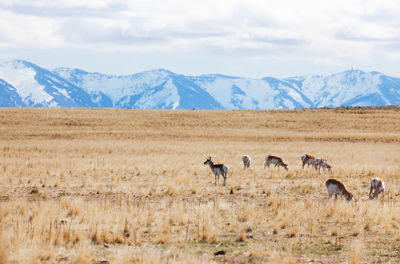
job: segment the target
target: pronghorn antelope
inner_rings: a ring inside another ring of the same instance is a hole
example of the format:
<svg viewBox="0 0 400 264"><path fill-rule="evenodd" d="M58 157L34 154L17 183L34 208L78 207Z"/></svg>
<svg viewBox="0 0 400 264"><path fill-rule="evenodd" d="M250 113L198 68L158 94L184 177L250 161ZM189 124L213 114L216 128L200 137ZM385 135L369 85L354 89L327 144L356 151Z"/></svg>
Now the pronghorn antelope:
<svg viewBox="0 0 400 264"><path fill-rule="evenodd" d="M330 172L332 167L328 164L326 159L321 158L317 158L316 160L315 158L314 166L315 170L318 170L320 174L320 172L321 166L325 172L326 168Z"/></svg>
<svg viewBox="0 0 400 264"><path fill-rule="evenodd" d="M265 158L264 170L267 166L269 169L270 164L275 164L275 167L280 166L284 168L284 169L288 171L288 169L287 164L284 163L280 157L273 156L271 155L267 155Z"/></svg>
<svg viewBox="0 0 400 264"><path fill-rule="evenodd" d="M243 157L242 155L242 160L244 165L244 169L248 168L250 167L251 159L248 155L244 155Z"/></svg>
<svg viewBox="0 0 400 264"><path fill-rule="evenodd" d="M335 195L335 200L336 200L338 195L343 196L345 197L347 201L352 201L353 196L351 192L348 191L343 183L335 179L329 179L326 181L326 185L329 195L328 201L332 196L334 193Z"/></svg>
<svg viewBox="0 0 400 264"><path fill-rule="evenodd" d="M304 166L307 164L309 168L310 164L312 166L314 166L315 158L316 157L306 154L302 156L301 155L301 159L303 164L302 163L302 167L304 170Z"/></svg>
<svg viewBox="0 0 400 264"><path fill-rule="evenodd" d="M378 196L381 192L383 197L384 197L385 185L383 181L379 178L373 178L371 181L371 185L369 195L369 199L379 198L378 197ZM371 196L373 190L374 192L373 196Z"/></svg>
<svg viewBox="0 0 400 264"><path fill-rule="evenodd" d="M223 175L222 176L224 179L223 187L224 185L225 187L227 175L229 168L227 165L221 164L214 164L211 159L211 157L208 157L206 161L205 160L204 165L209 165L215 177L215 187L217 184L217 179L219 185L219 175Z"/></svg>

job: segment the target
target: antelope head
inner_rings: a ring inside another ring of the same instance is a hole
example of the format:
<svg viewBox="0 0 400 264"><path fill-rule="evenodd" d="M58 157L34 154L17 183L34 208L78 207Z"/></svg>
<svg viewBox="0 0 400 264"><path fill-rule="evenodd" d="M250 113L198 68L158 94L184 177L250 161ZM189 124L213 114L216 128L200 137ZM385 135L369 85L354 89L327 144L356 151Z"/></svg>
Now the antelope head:
<svg viewBox="0 0 400 264"><path fill-rule="evenodd" d="M210 165L211 164L212 166L213 162L211 161L211 157L210 155L204 163L204 165Z"/></svg>
<svg viewBox="0 0 400 264"><path fill-rule="evenodd" d="M284 169L287 171L288 171L288 168L287 164L283 164Z"/></svg>

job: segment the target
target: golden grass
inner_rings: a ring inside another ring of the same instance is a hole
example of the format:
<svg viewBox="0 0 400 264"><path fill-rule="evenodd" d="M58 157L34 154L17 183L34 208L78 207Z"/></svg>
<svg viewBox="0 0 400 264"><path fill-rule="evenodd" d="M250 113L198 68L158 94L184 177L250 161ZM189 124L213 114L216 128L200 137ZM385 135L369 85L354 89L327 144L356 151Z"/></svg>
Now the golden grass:
<svg viewBox="0 0 400 264"><path fill-rule="evenodd" d="M400 113L397 108L378 109L328 109L285 111L158 111L95 109L0 109L0 263L211 263L215 262L244 263L307 263L311 261L330 263L344 262L355 263L375 262L398 263L400 258L395 252L399 252L400 200L399 170L400 158ZM331 177L340 178L354 195L356 202L348 203L342 200L325 203L327 196L325 180ZM214 185L214 180L209 167L202 164L209 155L217 162L225 162L230 168L226 187ZM310 168L301 170L300 156L305 153L327 158L333 171L319 174ZM388 191L384 200L368 200L369 182L372 177L381 177L386 183ZM263 169L264 157L268 154L280 156L289 166L289 172L278 168ZM252 158L251 169L243 170L241 158L244 153Z"/></svg>

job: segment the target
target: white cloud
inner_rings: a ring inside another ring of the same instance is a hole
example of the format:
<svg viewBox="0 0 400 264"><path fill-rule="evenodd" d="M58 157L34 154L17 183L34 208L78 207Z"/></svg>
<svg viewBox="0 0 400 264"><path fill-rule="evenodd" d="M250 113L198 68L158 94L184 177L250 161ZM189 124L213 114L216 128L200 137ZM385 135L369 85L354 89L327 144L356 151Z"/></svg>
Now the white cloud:
<svg viewBox="0 0 400 264"><path fill-rule="evenodd" d="M389 54L399 53L400 25L400 6L397 0L339 0L335 1L321 0L248 0L206 0L202 1L190 0L136 0L132 1L114 0L37 0L3 0L0 4L0 49L11 48L80 48L105 51L119 50L166 52L203 52L211 54L225 54L229 56L246 56L287 60L291 59L335 62L339 64L341 59L367 56L372 52L389 58Z"/></svg>

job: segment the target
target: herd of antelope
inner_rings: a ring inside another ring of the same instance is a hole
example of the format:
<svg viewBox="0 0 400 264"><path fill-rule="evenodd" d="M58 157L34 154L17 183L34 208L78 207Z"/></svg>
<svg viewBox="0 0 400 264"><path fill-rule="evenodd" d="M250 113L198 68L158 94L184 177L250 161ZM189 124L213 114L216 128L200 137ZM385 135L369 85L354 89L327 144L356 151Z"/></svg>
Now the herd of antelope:
<svg viewBox="0 0 400 264"><path fill-rule="evenodd" d="M334 179L329 179L326 181L326 185L328 192L328 201L334 194L336 200L338 196L344 197L348 201L352 201L353 195L346 187L343 183L338 180ZM305 165L311 166L320 173L322 167L324 171L326 170L331 171L332 167L328 163L326 159L320 158L316 158L311 155L306 154L301 156L302 166L303 170ZM209 156L203 165L209 165L215 177L215 185L219 184L219 177L221 174L224 180L223 185L225 187L229 168L226 164L214 164ZM383 181L379 178L373 178L371 181L369 196L369 199L376 199L381 192L384 198L385 186ZM273 163L277 168L282 167L288 172L288 165L284 163L280 157L269 155L265 157L264 169L268 167ZM242 158L244 169L250 168L251 162L251 158L247 155L243 155Z"/></svg>

